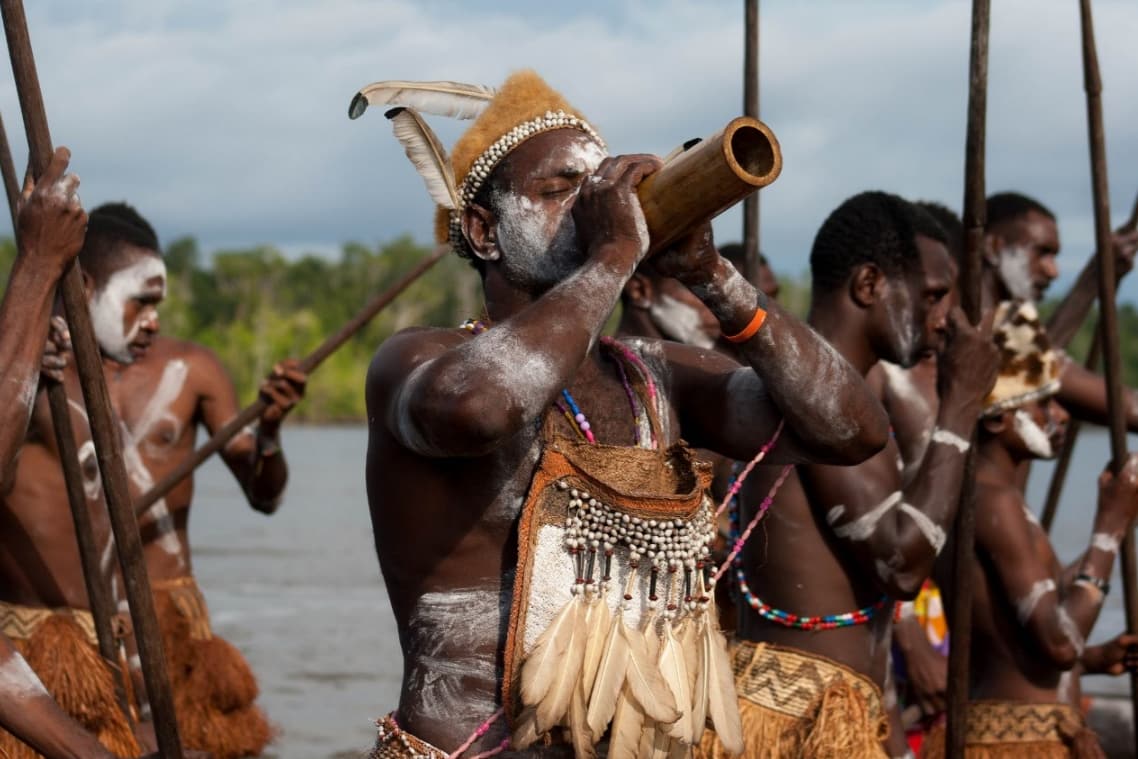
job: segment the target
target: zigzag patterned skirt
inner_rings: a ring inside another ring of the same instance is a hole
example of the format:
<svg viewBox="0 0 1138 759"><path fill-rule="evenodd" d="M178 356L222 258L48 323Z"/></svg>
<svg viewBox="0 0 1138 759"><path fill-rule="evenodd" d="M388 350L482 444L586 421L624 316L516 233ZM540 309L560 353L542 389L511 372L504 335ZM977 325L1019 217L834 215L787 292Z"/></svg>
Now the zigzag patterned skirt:
<svg viewBox="0 0 1138 759"><path fill-rule="evenodd" d="M969 704L965 755L966 759L1016 759L1020 757L1031 759L1106 759L1093 732L1088 729L1080 713L1070 706L1059 704L1033 704L987 701L974 701ZM941 759L945 757L944 742L944 726L933 730L922 745L921 759Z"/></svg>
<svg viewBox="0 0 1138 759"><path fill-rule="evenodd" d="M885 759L887 755L882 745L889 730L879 688L868 678L831 660L797 650L743 640L733 646L732 656L745 744L744 756L750 759ZM695 755L702 759L726 759L728 755L712 732L707 730Z"/></svg>

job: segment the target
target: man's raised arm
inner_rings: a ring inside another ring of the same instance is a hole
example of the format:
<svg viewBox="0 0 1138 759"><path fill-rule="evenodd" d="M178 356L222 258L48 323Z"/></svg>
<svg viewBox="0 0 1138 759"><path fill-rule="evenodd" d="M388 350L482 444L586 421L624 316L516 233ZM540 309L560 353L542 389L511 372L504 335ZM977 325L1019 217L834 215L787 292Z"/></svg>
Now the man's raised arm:
<svg viewBox="0 0 1138 759"><path fill-rule="evenodd" d="M0 404L0 492L6 490L14 473L16 453L23 442L35 397L56 287L64 270L82 246L86 225L86 215L75 192L79 183L78 176L66 173L70 155L67 148L57 148L50 164L37 184L27 183L22 194L17 219L18 251L0 307L0 387L7 402Z"/></svg>

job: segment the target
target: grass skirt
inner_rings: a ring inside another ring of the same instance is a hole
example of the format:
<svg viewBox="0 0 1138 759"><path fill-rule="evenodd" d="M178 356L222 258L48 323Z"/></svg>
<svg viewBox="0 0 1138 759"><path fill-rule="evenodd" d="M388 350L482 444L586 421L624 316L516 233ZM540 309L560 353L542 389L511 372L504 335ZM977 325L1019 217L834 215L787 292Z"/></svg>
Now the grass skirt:
<svg viewBox="0 0 1138 759"><path fill-rule="evenodd" d="M978 701L969 704L965 754L966 759L1015 759L1022 757L1029 759L1106 759L1093 731L1087 728L1082 717L1076 709L1062 704L1036 704ZM943 725L935 728L922 744L921 759L943 759L945 755L945 729Z"/></svg>
<svg viewBox="0 0 1138 759"><path fill-rule="evenodd" d="M263 712L254 703L259 691L255 678L246 660L231 644L212 634L204 598L192 577L152 582L156 609L162 633L180 735L185 748L209 752L217 759L233 759L260 755L273 737L273 730Z"/></svg>
<svg viewBox="0 0 1138 759"><path fill-rule="evenodd" d="M95 640L93 623L88 612L76 610L55 610L24 607L0 603L0 626L62 709L99 740L102 745L119 757L137 757L141 752L130 725L117 700L114 678L119 675L100 657ZM6 731L0 728L0 755L9 759L38 759L42 756Z"/></svg>
<svg viewBox="0 0 1138 759"><path fill-rule="evenodd" d="M866 677L832 661L796 650L747 641L734 644L732 656L747 759L886 759L882 743L888 734L888 722L882 707L880 689ZM729 756L709 728L695 753L698 759L724 759Z"/></svg>

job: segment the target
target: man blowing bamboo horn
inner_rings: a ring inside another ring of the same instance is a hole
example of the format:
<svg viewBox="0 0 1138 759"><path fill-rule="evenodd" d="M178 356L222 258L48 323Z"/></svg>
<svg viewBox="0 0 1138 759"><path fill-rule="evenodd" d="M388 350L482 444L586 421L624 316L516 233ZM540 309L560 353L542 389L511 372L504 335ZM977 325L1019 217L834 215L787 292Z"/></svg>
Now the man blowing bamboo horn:
<svg viewBox="0 0 1138 759"><path fill-rule="evenodd" d="M945 297L953 283L943 230L929 216L898 196L869 191L847 200L829 216L818 232L811 255L813 287L809 322L863 373L882 357L909 366L929 348L939 350L945 375L939 383L944 397L932 448L912 482L902 481L896 443L858 466L799 465L775 495L770 477L758 472L747 481L740 496L742 522L755 518L770 506L760 526L763 538L749 543L734 567L743 599L734 662L749 757L886 756L880 742L888 731L880 690L885 683L893 599L913 598L929 575L955 513L968 443L982 400L994 380L998 357L986 331L971 327L959 308L949 309ZM721 757L723 746L705 736L705 756Z"/></svg>
<svg viewBox="0 0 1138 759"><path fill-rule="evenodd" d="M1099 497L1087 550L1066 568L1060 565L1049 539L1031 515L1014 477L1018 463L1025 460L1052 458L1061 445L1069 416L1056 401L1061 369L1031 303L1007 302L999 307L995 339L1002 356L999 380L985 401L976 470L976 554L972 569L973 605L971 704L966 731L966 758L977 759L1030 756L1039 759L1090 759L1104 756L1094 735L1085 728L1079 706L1077 678L1067 677L1078 666L1089 672L1119 674L1138 663L1131 636L1123 635L1102 646L1084 647L1110 587L1108 582L1121 540L1138 513L1138 456L1132 454L1117 477L1106 471L1099 480ZM922 757L943 757L943 731L926 742Z"/></svg>
<svg viewBox="0 0 1138 759"><path fill-rule="evenodd" d="M37 184L28 183L21 198L17 224L19 248L0 307L0 383L5 389L0 409L0 493L6 494L13 483L17 454L24 441L35 398L56 287L61 274L80 249L87 220L76 192L79 177L65 173L70 156L66 148L58 148L49 166ZM0 753L11 758L41 755L53 759L81 756L96 759L112 759L107 747L138 753L126 721L115 702L112 687L109 699L82 703L70 698L63 702L72 716L60 708L18 650L27 648L26 641L13 645L6 635L0 634L0 743ZM50 554L21 562L21 558L6 551L1 555L4 572L34 573L57 557ZM14 531L26 529L4 502L0 502L0 543ZM98 679L109 684L111 675L92 653L84 658L99 670ZM66 328L56 321L57 340L66 341ZM13 588L2 582L0 590L6 599ZM74 591L82 593L82 576ZM72 536L71 551L76 551Z"/></svg>
<svg viewBox="0 0 1138 759"><path fill-rule="evenodd" d="M609 756L633 757L642 744L685 757L708 722L742 750L729 661L708 600L706 547L714 527L704 492L708 472L680 439L737 458L752 458L786 420L772 459L856 463L881 448L887 433L882 412L855 371L810 329L770 303L718 256L706 226L655 261L656 268L688 285L739 343L746 365L704 349L647 339L608 341L599 334L649 244L635 187L661 164L651 156L608 157L600 137L576 111L532 72L521 72L497 90L444 83L381 83L363 91L373 103L393 103L450 115L480 115L448 158L413 110L395 111L396 127L440 204L439 229L481 274L488 318L461 329L408 329L381 345L369 370L367 482L377 553L400 633L405 675L397 711L381 720L374 757L471 755L510 747L510 756L591 756L607 734Z"/></svg>
<svg viewBox="0 0 1138 759"><path fill-rule="evenodd" d="M133 496L141 494L192 451L197 423L215 430L237 413L236 396L227 375L211 352L189 343L159 336L157 307L165 295L166 275L154 229L128 205L112 203L93 210L79 257L113 408L121 423L124 458ZM87 611L53 615L52 609L86 610L87 600L45 394L40 394L12 486L2 505L13 527L0 535L0 615L7 631L26 640L33 670L67 671L69 676L47 686L60 700L95 713L114 704L112 683L94 653L92 628ZM187 479L138 520L165 642L181 736L186 748L207 750L219 758L258 755L272 734L266 719L254 703L257 682L235 648L211 634L206 606L192 578L186 527L193 480ZM288 475L277 437L281 419L301 397L305 380L290 364L277 367L261 390L271 399L258 428L236 438L222 453L254 507L267 513L274 511ZM127 608L114 563L115 551L102 498L101 484L76 371L67 361L50 369L68 389L81 466L106 576L122 612ZM97 729L116 732L112 749L122 756L138 754L127 722L105 722ZM80 696L58 692L69 685L99 699L95 704L79 703ZM151 740L146 703L139 704L143 742ZM144 693L137 657L130 657L137 695Z"/></svg>

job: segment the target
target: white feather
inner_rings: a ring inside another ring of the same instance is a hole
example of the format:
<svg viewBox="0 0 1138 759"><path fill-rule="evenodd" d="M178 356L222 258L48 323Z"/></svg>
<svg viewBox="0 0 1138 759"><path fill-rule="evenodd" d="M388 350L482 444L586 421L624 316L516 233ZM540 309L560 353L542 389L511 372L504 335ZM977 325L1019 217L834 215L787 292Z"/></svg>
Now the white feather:
<svg viewBox="0 0 1138 759"><path fill-rule="evenodd" d="M608 759L637 759L638 749L644 717L639 706L627 691L623 691L617 700L613 717L609 740Z"/></svg>
<svg viewBox="0 0 1138 759"><path fill-rule="evenodd" d="M708 708L709 666L705 652L703 629L707 623L705 615L701 615L694 620L686 620L680 640L684 650L686 662L690 662L689 681L692 687L691 693L692 703L692 745L698 745L706 727Z"/></svg>
<svg viewBox="0 0 1138 759"><path fill-rule="evenodd" d="M629 659L629 650L624 629L623 608L613 615L589 700L587 716L588 724L593 735L601 736L614 714L624 681Z"/></svg>
<svg viewBox="0 0 1138 759"><path fill-rule="evenodd" d="M675 722L680 716L674 695L668 687L658 667L657 662L650 654L649 646L644 636L621 625L629 647L628 664L625 679L626 684L633 696L641 706L647 720L668 725Z"/></svg>
<svg viewBox="0 0 1138 759"><path fill-rule="evenodd" d="M585 618L585 607L581 595L577 595L569 602L567 625L569 633L563 652L554 663L555 673L545 696L537 705L537 725L539 732L544 732L561 723L570 710L573 693L578 690L580 673L584 656L586 631L584 626Z"/></svg>
<svg viewBox="0 0 1138 759"><path fill-rule="evenodd" d="M679 718L664 726L663 731L673 738L689 745L692 741L692 729L691 720L692 712L690 687L683 653L670 624L665 623L663 640L658 657L658 666L668 691L672 695Z"/></svg>
<svg viewBox="0 0 1138 759"><path fill-rule="evenodd" d="M394 134L403 146L407 156L423 179L429 194L437 205L453 210L460 206L452 167L445 149L439 139L417 112L409 108L396 108L386 114L392 123Z"/></svg>
<svg viewBox="0 0 1138 759"><path fill-rule="evenodd" d="M742 754L744 746L742 727L734 681L734 675L725 639L718 629L715 604L711 603L707 610L707 618L704 623L704 655L708 664L708 713L719 740L727 752L734 755Z"/></svg>
<svg viewBox="0 0 1138 759"><path fill-rule="evenodd" d="M514 725L513 731L511 735L511 748L518 750L523 750L537 741L540 735L536 727L536 713L534 707L527 707L522 711Z"/></svg>
<svg viewBox="0 0 1138 759"><path fill-rule="evenodd" d="M562 609L546 629L542 632L522 666L520 695L524 706L536 706L543 701L549 692L564 662L565 654L572 641L576 619L575 612L579 607L575 595Z"/></svg>
<svg viewBox="0 0 1138 759"><path fill-rule="evenodd" d="M470 119L476 117L485 109L496 94L496 89L487 86L449 81L436 81L420 82L391 80L372 83L361 89L353 99L348 114L353 118L359 117L367 105L399 105L409 107L425 113L460 119Z"/></svg>
<svg viewBox="0 0 1138 759"><path fill-rule="evenodd" d="M606 640L606 636L609 631L612 619L612 615L603 596L595 599L589 604L586 623L587 635L584 662L581 673L581 689L587 701L592 692Z"/></svg>

